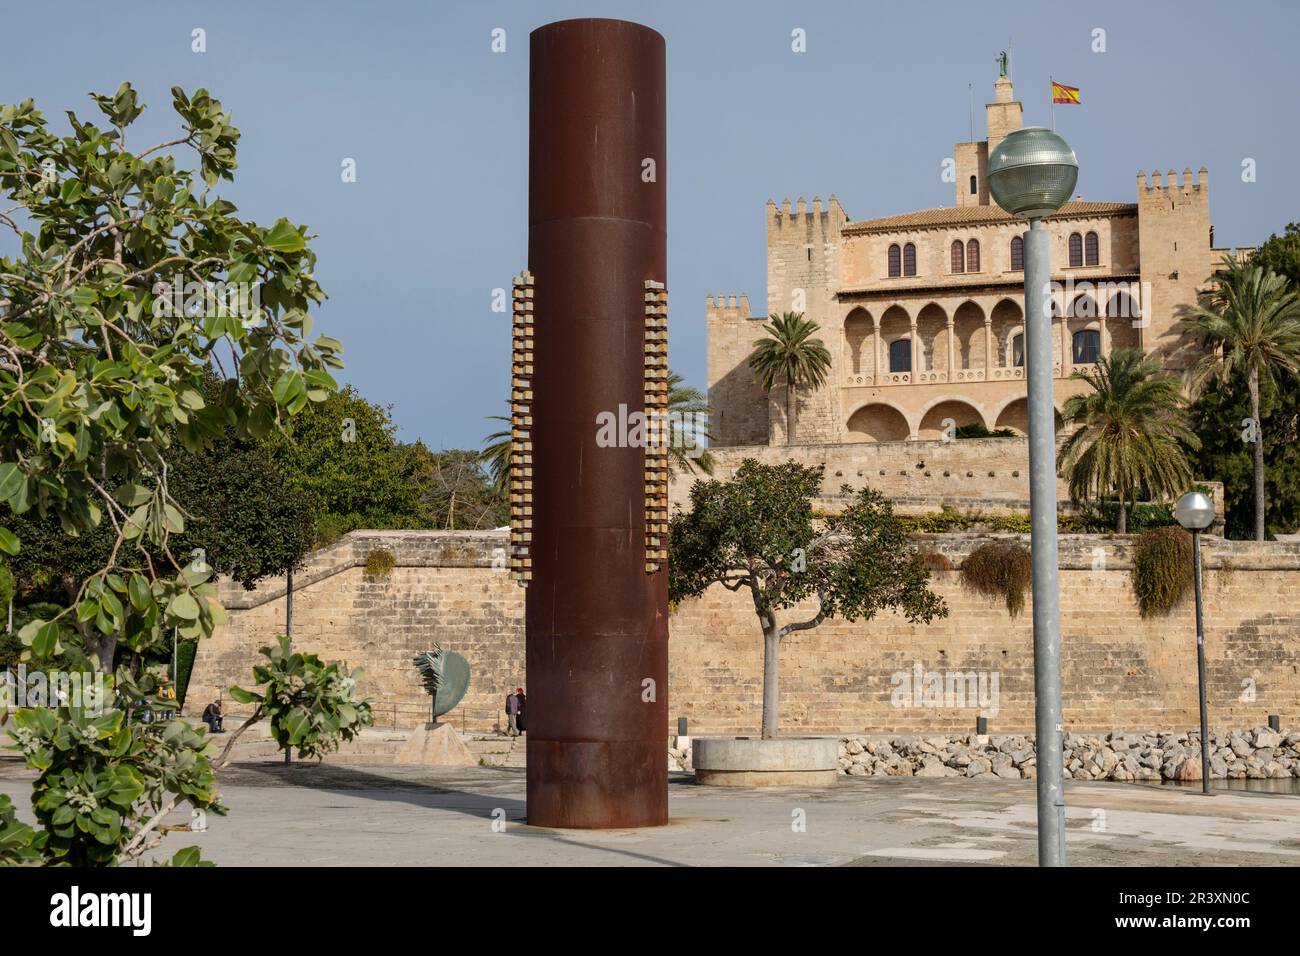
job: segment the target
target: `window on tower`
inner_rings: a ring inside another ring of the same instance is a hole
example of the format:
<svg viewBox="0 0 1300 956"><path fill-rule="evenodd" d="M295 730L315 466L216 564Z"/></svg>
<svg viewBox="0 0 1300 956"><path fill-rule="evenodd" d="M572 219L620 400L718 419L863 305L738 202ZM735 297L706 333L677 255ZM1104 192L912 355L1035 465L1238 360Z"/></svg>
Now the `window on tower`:
<svg viewBox="0 0 1300 956"><path fill-rule="evenodd" d="M977 194L977 179L976 175L971 175L969 179L969 188L970 194L974 195Z"/></svg>
<svg viewBox="0 0 1300 956"><path fill-rule="evenodd" d="M891 244L888 249L888 277L899 277L901 274L901 253L899 244Z"/></svg>

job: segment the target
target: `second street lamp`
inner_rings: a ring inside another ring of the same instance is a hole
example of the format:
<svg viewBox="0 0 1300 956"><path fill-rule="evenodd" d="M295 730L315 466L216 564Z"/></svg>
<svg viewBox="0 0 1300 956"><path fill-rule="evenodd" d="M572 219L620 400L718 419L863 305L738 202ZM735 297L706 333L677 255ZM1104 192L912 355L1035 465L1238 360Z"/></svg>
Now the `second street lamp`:
<svg viewBox="0 0 1300 956"><path fill-rule="evenodd" d="M1175 508L1175 516L1180 525L1191 533L1193 541L1193 557L1198 675L1201 757L1203 792L1207 794L1211 793L1209 757L1208 710L1207 700L1203 618L1202 576L1200 546L1200 534L1211 526L1215 518L1214 506L1209 497L1199 491L1192 491L1182 495Z"/></svg>
<svg viewBox="0 0 1300 956"><path fill-rule="evenodd" d="M1053 354L1050 307L1051 287L1048 235L1041 218L1056 212L1072 195L1079 174L1075 154L1062 137L1046 128L1028 127L1009 133L989 155L988 182L993 198L1003 210L1030 221L1024 237L1025 296L1025 362L1027 386L1031 529L1039 865L1060 867L1066 864L1059 607L1056 452L1053 389Z"/></svg>

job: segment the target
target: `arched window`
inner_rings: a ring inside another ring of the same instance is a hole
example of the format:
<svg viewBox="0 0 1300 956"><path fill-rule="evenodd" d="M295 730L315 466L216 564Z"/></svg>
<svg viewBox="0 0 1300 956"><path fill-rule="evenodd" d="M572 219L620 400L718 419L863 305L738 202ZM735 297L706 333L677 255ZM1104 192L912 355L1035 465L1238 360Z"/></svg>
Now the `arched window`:
<svg viewBox="0 0 1300 956"><path fill-rule="evenodd" d="M1097 362L1100 350L1100 335L1098 330L1087 329L1078 331L1073 334L1073 363L1078 364L1093 364Z"/></svg>
<svg viewBox="0 0 1300 956"><path fill-rule="evenodd" d="M1097 233L1094 231L1089 231L1085 237L1085 263L1089 266L1095 266L1099 264L1099 242Z"/></svg>
<svg viewBox="0 0 1300 956"><path fill-rule="evenodd" d="M1023 271L1024 267L1024 249L1022 236L1014 236L1011 240L1010 247L1011 269L1014 271Z"/></svg>
<svg viewBox="0 0 1300 956"><path fill-rule="evenodd" d="M916 249L914 244L909 242L904 245L903 252L903 272L905 276L916 276Z"/></svg>
<svg viewBox="0 0 1300 956"><path fill-rule="evenodd" d="M976 175L971 175L969 181L969 188L970 194L974 195L977 194L977 179Z"/></svg>
<svg viewBox="0 0 1300 956"><path fill-rule="evenodd" d="M978 240L972 239L968 241L966 248L966 264L968 272L977 272L981 271L980 264L980 248Z"/></svg>
<svg viewBox="0 0 1300 956"><path fill-rule="evenodd" d="M965 272L964 257L964 247L961 240L954 240L950 245L951 267L952 273L959 274Z"/></svg>
<svg viewBox="0 0 1300 956"><path fill-rule="evenodd" d="M909 338L902 338L889 343L889 364L890 372L911 372L911 343Z"/></svg>
<svg viewBox="0 0 1300 956"><path fill-rule="evenodd" d="M888 251L888 277L899 277L901 274L901 264L900 248L898 244L890 244Z"/></svg>
<svg viewBox="0 0 1300 956"><path fill-rule="evenodd" d="M1079 267L1083 265L1083 249L1082 236L1078 233L1072 233L1069 238L1068 242L1069 262L1069 267Z"/></svg>
<svg viewBox="0 0 1300 956"><path fill-rule="evenodd" d="M1013 367L1024 367L1024 337L1023 333L1017 333L1012 340L1012 363Z"/></svg>

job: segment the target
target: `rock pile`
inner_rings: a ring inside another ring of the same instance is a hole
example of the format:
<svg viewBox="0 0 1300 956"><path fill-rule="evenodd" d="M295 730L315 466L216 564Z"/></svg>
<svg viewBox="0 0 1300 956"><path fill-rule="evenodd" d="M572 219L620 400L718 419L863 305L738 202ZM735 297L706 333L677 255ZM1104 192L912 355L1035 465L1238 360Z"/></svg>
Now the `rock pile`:
<svg viewBox="0 0 1300 956"><path fill-rule="evenodd" d="M1032 736L978 734L881 738L846 736L840 739L839 771L854 776L981 777L1008 779L1035 778L1036 758ZM1197 781L1201 779L1200 733L1113 733L1094 735L1067 733L1064 739L1065 777L1076 780L1149 781ZM1277 733L1263 726L1249 730L1211 733L1210 773L1212 778L1277 778L1300 777L1300 733ZM691 748L673 747L668 750L669 771L692 771Z"/></svg>
<svg viewBox="0 0 1300 956"><path fill-rule="evenodd" d="M1037 771L1033 738L1021 735L971 735L878 739L855 736L841 738L839 769L849 775L896 776L1033 778ZM1110 733L1101 735L1065 734L1064 761L1066 778L1080 780L1149 781L1171 780L1201 780L1200 733ZM1262 727L1250 731L1211 732L1210 772L1212 778L1271 778L1300 777L1300 732L1284 735Z"/></svg>

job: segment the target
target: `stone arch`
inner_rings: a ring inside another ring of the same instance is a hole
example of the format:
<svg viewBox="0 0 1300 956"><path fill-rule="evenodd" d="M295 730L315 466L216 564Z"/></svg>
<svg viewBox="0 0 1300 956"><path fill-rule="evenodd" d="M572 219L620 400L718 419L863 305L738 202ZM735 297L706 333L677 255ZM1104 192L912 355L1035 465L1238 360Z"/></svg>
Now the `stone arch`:
<svg viewBox="0 0 1300 956"><path fill-rule="evenodd" d="M1008 428L1021 435L1027 435L1027 396L1022 395L1009 397L997 408L996 414L991 416L993 423L991 427L995 430L1001 428ZM1054 404L1054 418L1055 428L1059 433L1062 423L1060 407Z"/></svg>
<svg viewBox="0 0 1300 956"><path fill-rule="evenodd" d="M1068 318L1089 319L1095 319L1099 316L1098 305L1092 294L1085 292L1074 297L1070 304L1067 313Z"/></svg>
<svg viewBox="0 0 1300 956"><path fill-rule="evenodd" d="M873 323L870 314L863 307L855 307L844 320L844 375L872 375L874 370L874 357L869 355L867 346L872 340Z"/></svg>
<svg viewBox="0 0 1300 956"><path fill-rule="evenodd" d="M940 439L946 436L944 425L945 419L950 419L958 427L971 424L985 424L984 416L980 410L964 398L953 396L943 396L928 403L922 410L918 417L919 424L916 431L919 439Z"/></svg>
<svg viewBox="0 0 1300 956"><path fill-rule="evenodd" d="M993 329L997 367L1007 367L1012 329L1023 325L1024 316L1020 304L1008 298L1002 298L994 306L991 313Z"/></svg>
<svg viewBox="0 0 1300 956"><path fill-rule="evenodd" d="M889 362L889 350L892 343L901 340L911 340L911 316L901 305L894 303L883 313L880 323L880 353L882 365L881 370L882 374L889 374L891 370Z"/></svg>
<svg viewBox="0 0 1300 956"><path fill-rule="evenodd" d="M932 301L926 304L919 312L917 318L918 356L920 369L915 371L924 371L947 370L947 315L941 306Z"/></svg>
<svg viewBox="0 0 1300 956"><path fill-rule="evenodd" d="M985 313L977 303L968 299L960 304L953 313L954 328L957 350L955 368L961 370L979 369L986 367L984 324Z"/></svg>
<svg viewBox="0 0 1300 956"><path fill-rule="evenodd" d="M911 435L911 427L905 415L894 406L881 402L870 402L861 406L852 413L847 420L846 428L849 440L881 442L907 440Z"/></svg>

